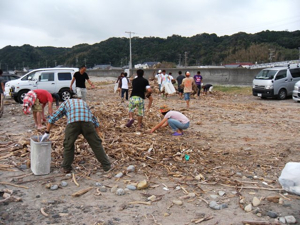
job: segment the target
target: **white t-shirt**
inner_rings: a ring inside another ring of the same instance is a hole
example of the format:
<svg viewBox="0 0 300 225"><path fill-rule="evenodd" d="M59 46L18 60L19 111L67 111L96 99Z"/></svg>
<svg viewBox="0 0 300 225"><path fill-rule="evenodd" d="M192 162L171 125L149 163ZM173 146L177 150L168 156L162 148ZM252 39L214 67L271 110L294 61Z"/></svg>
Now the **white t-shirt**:
<svg viewBox="0 0 300 225"><path fill-rule="evenodd" d="M164 118L168 118L169 120L171 118L179 121L184 124L188 123L190 121L186 116L181 113L177 111L169 111L165 116Z"/></svg>
<svg viewBox="0 0 300 225"><path fill-rule="evenodd" d="M164 75L160 73L161 74L158 74L155 76L157 79L158 84L162 84L164 76Z"/></svg>
<svg viewBox="0 0 300 225"><path fill-rule="evenodd" d="M127 77L123 77L122 80L122 85L121 89L128 89L128 78Z"/></svg>

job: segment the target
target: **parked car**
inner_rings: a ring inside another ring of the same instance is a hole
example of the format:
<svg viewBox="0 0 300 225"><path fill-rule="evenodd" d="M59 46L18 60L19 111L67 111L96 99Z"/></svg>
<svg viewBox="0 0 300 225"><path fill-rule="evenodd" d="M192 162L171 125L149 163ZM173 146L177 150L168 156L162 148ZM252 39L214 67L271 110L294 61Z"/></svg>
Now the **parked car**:
<svg viewBox="0 0 300 225"><path fill-rule="evenodd" d="M257 96L262 98L266 98L270 97L275 98L282 100L289 96L292 96L294 88L296 82L300 81L300 68L296 67L292 68L288 67L275 67L273 68L269 68L261 70L256 76L253 81L253 86L252 91L254 96Z"/></svg>
<svg viewBox="0 0 300 225"><path fill-rule="evenodd" d="M299 102L300 102L300 81L298 81L295 85L294 87L293 94L292 96L294 101Z"/></svg>
<svg viewBox="0 0 300 225"><path fill-rule="evenodd" d="M39 69L33 70L16 80L10 81L5 84L5 92L9 94L16 102L23 103L23 99L28 91L38 89L43 89L48 91L51 93L58 93L63 101L71 98L74 93L70 91L70 84L74 73L78 71L78 68L46 68L44 69ZM75 83L73 89L75 91Z"/></svg>
<svg viewBox="0 0 300 225"><path fill-rule="evenodd" d="M19 79L20 77L16 75L12 74L3 73L2 76L1 76L4 82L4 85L7 81L16 80L14 79Z"/></svg>

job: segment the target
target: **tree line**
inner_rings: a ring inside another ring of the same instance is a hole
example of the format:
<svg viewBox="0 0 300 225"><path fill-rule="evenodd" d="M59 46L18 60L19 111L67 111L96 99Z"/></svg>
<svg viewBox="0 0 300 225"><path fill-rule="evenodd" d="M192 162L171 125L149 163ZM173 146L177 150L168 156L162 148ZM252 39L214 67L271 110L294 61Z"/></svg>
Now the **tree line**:
<svg viewBox="0 0 300 225"><path fill-rule="evenodd" d="M218 36L215 34L202 33L191 37L185 37L177 35L170 36L166 38L152 37L143 37L145 38L134 37L131 39L132 47L132 57L133 65L145 62L160 62L171 67L178 65L187 66L220 65L239 62L264 63L272 61L285 61L299 58L300 29L292 32L284 31L271 31L268 30L252 34L241 32L232 35ZM93 66L106 64L116 67L122 67L128 65L129 59L129 39L113 37L92 45L86 44L80 44L69 48L45 46L47 47L34 47L27 44L20 46L6 46L0 50L0 63L3 70L10 69L8 70L20 69L27 67L31 68L52 67L59 65L75 67L86 64L88 68Z"/></svg>

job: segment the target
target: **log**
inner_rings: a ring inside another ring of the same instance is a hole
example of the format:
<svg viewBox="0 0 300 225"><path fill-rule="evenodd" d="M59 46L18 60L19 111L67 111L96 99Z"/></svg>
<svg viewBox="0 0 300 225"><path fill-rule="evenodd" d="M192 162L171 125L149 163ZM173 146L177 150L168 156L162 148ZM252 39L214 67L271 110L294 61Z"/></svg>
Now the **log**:
<svg viewBox="0 0 300 225"><path fill-rule="evenodd" d="M256 225L280 225L280 223L274 222L260 221L242 221L243 224Z"/></svg>
<svg viewBox="0 0 300 225"><path fill-rule="evenodd" d="M14 184L9 183L5 182L0 182L0 184L4 185L13 186L15 187L28 189L28 187Z"/></svg>
<svg viewBox="0 0 300 225"><path fill-rule="evenodd" d="M90 188L83 189L72 194L72 197L78 197L86 193L92 189L94 188L92 187L88 187Z"/></svg>
<svg viewBox="0 0 300 225"><path fill-rule="evenodd" d="M135 201L133 202L129 202L129 204L138 204L151 205L151 202L145 202L139 201Z"/></svg>

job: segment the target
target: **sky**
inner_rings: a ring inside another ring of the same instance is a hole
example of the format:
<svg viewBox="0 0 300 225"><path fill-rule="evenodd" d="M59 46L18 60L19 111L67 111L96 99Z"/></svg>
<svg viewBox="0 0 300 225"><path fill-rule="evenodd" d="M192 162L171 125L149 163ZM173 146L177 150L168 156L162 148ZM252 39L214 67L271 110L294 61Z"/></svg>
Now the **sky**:
<svg viewBox="0 0 300 225"><path fill-rule="evenodd" d="M129 37L131 31L131 37L159 37L164 38L174 35L179 35L185 37L191 37L203 33L215 34L219 36L230 35L240 32L255 33L266 30L275 31L291 31L300 30L300 0L146 0L46 0L0 0L0 49L6 46L21 46L25 44L36 46L71 47L82 43L95 44L113 37Z"/></svg>

